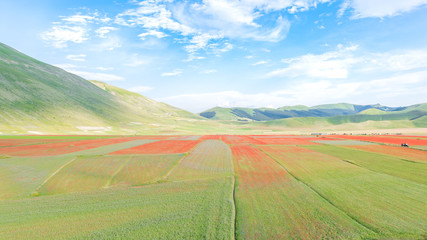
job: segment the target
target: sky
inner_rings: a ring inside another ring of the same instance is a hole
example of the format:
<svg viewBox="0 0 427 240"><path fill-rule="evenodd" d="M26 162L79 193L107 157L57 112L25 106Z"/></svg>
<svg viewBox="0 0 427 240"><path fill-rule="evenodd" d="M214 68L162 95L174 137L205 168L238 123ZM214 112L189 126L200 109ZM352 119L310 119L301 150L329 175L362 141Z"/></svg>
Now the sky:
<svg viewBox="0 0 427 240"><path fill-rule="evenodd" d="M0 2L0 41L34 58L59 67L89 80L99 80L196 113L218 106L225 107L270 107L275 108L292 105L315 105L344 102L358 104L381 104L389 106L406 106L427 101L427 0L197 0L146 0L142 1L98 0L16 0Z"/></svg>

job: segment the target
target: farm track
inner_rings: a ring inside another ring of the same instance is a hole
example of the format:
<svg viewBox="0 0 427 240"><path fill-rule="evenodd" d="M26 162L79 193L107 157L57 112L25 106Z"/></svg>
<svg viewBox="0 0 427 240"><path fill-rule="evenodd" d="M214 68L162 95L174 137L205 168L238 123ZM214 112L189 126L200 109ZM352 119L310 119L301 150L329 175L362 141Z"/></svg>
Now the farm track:
<svg viewBox="0 0 427 240"><path fill-rule="evenodd" d="M52 178L63 169L73 162L78 158L76 157L74 157L74 158L67 162L63 165L61 166L54 172L42 182L43 183L38 186L40 187L37 187L35 191L37 192L38 190Z"/></svg>

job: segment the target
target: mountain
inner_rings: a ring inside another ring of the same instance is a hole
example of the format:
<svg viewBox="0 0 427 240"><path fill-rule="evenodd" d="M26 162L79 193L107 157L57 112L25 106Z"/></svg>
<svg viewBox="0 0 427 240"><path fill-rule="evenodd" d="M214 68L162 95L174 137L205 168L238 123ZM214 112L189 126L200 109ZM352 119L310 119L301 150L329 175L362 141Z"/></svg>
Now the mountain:
<svg viewBox="0 0 427 240"><path fill-rule="evenodd" d="M195 121L201 121L202 117L183 110L107 84L96 81L91 82L54 66L44 63L28 56L6 45L0 43L0 133L79 133L83 132L94 133L120 133L124 134L135 133L172 133L176 131L183 132Z"/></svg>
<svg viewBox="0 0 427 240"><path fill-rule="evenodd" d="M126 90L98 81L89 81L51 65L39 61L0 43L0 134L135 134L254 134L307 133L315 131L325 131L365 129L405 128L418 129L427 127L427 104L420 104L396 108L378 105L331 104L309 107L301 105L284 107L276 109L266 108L214 108L197 115Z"/></svg>
<svg viewBox="0 0 427 240"><path fill-rule="evenodd" d="M388 113L403 111L410 107L388 107L377 104L373 105L359 105L344 103L337 104L328 104L309 107L301 105L293 106L285 106L277 109L269 108L226 108L216 107L203 112L198 115L209 119L220 120L254 121L269 121L278 119L282 119L298 117L329 117L347 115L354 115L370 109L374 109L380 111Z"/></svg>

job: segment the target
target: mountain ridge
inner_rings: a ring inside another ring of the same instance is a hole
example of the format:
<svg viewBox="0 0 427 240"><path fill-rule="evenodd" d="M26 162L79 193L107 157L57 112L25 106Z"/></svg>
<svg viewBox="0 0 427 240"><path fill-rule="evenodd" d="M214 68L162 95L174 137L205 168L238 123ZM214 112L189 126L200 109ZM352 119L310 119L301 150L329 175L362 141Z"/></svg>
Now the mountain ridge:
<svg viewBox="0 0 427 240"><path fill-rule="evenodd" d="M385 112L395 112L404 111L409 108L415 108L419 104L403 107L390 107L377 104L363 105L344 103L339 103L335 104L326 104L310 107L302 105L290 106L285 106L278 108L244 108L240 107L230 108L215 107L198 114L203 117L215 120L225 120L248 121L269 121L273 120L297 117L330 117L344 115L355 115L369 109L376 109Z"/></svg>

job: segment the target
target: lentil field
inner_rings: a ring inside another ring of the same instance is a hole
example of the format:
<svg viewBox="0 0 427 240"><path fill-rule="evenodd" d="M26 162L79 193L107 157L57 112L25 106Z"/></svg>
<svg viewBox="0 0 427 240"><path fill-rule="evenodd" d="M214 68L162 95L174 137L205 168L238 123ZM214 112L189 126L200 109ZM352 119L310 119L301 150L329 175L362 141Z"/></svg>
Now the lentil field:
<svg viewBox="0 0 427 240"><path fill-rule="evenodd" d="M278 135L211 135L199 136L162 135L158 136L0 136L0 239L427 239L427 152L423 150L427 145L426 136L346 135L308 136ZM401 143L407 143L410 147L401 147Z"/></svg>

